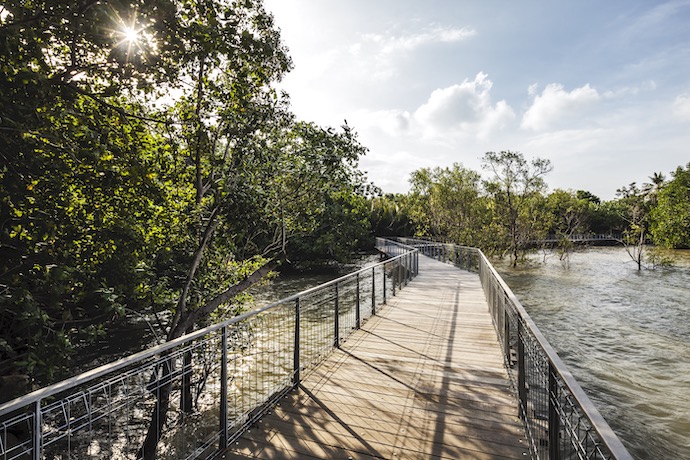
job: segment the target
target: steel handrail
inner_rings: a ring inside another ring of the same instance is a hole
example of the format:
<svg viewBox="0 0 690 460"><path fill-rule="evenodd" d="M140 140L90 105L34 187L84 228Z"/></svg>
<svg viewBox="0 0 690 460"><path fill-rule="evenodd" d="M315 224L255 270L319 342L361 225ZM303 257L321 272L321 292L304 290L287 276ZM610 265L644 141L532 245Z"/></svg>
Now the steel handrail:
<svg viewBox="0 0 690 460"><path fill-rule="evenodd" d="M562 379L568 390L577 401L583 412L597 432L609 451L619 460L629 460L633 459L618 437L584 391L560 357L541 332L515 295L480 249L476 249L485 265L504 291L517 311L519 318L527 324L532 334L545 354L549 362Z"/></svg>
<svg viewBox="0 0 690 460"><path fill-rule="evenodd" d="M372 269L403 258L407 254L402 254L379 263L364 268L317 286L305 290L262 307L185 335L178 338L96 368L78 375L34 391L16 399L0 404L0 417L76 386L85 384L102 376L122 369L135 363L173 349L186 342L192 341L257 315L277 308L287 303L334 285L362 273L371 271ZM409 249L415 251L415 247Z"/></svg>
<svg viewBox="0 0 690 460"><path fill-rule="evenodd" d="M625 447L579 384L560 357L547 340L524 308L521 303L481 250L476 248L412 238L398 238L417 247L429 248L433 247L442 248L450 247L476 253L479 257L479 262L477 268L487 300L489 299L488 287L484 284L482 274L482 267L486 267L493 278L498 284L514 309L520 321L524 323L542 351L552 370L559 378L597 434L599 439L616 460L633 460L631 456ZM500 334L499 327L496 317L492 315L498 336ZM511 357L506 356L506 367L510 367L508 363ZM503 339L509 341L508 336ZM510 348L506 344L506 349Z"/></svg>

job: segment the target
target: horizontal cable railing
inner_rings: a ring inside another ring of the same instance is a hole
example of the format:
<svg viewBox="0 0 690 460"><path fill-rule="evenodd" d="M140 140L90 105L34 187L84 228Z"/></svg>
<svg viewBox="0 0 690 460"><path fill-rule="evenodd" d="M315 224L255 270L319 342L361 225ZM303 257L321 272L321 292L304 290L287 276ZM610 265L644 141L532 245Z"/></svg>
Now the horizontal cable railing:
<svg viewBox="0 0 690 460"><path fill-rule="evenodd" d="M482 252L473 248L409 238L396 238L403 244L416 247L422 254L479 274L504 356L505 363L518 399L519 410L525 426L532 458L553 460L568 459L603 459L632 460L629 453L587 396L555 351L541 333L519 301Z"/></svg>
<svg viewBox="0 0 690 460"><path fill-rule="evenodd" d="M211 458L224 449L261 416L281 397L298 385L303 374L319 364L392 295L417 274L417 250L396 244L390 246L392 257L385 261L281 300L272 304L103 366L0 405L0 460L56 458L71 459L103 458L147 458L141 449L158 405L165 399L170 402L154 458L167 459Z"/></svg>
<svg viewBox="0 0 690 460"><path fill-rule="evenodd" d="M559 243L563 241L569 241L575 243L580 243L613 242L620 242L623 238L623 234L616 234L611 233L607 234L574 234L570 235L560 234L549 234L540 239L531 240L530 243Z"/></svg>

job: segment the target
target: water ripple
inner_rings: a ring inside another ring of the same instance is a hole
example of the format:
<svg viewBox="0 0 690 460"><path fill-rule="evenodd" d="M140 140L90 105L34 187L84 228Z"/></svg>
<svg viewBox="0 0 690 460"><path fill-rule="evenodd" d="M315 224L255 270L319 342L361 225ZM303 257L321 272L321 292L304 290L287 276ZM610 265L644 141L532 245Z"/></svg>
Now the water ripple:
<svg viewBox="0 0 690 460"><path fill-rule="evenodd" d="M690 321L690 251L676 252L680 265L670 269L637 271L623 248L594 248L572 255L568 269L555 257L535 258L529 268L512 269L499 263L499 269L538 326L566 363L592 400L635 457L641 459L690 458Z"/></svg>

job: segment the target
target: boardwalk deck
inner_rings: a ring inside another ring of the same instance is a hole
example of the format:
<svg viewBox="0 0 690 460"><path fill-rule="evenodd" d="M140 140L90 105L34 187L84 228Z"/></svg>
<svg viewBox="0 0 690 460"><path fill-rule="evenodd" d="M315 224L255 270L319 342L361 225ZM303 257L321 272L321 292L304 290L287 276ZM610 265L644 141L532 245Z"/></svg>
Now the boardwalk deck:
<svg viewBox="0 0 690 460"><path fill-rule="evenodd" d="M228 459L253 458L268 459L301 458L471 459L526 458L528 450L500 350L478 276L424 257L420 257L420 274L346 342L321 365L308 374L299 388L283 399L275 410L242 436L224 458Z"/></svg>

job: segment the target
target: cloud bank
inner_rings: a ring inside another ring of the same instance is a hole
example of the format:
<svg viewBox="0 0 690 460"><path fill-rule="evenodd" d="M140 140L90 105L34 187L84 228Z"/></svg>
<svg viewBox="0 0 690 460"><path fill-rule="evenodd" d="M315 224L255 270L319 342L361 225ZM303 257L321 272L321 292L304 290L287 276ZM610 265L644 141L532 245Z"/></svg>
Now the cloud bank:
<svg viewBox="0 0 690 460"><path fill-rule="evenodd" d="M557 129L566 126L581 126L586 123L589 110L599 102L602 98L598 91L587 84L568 93L561 84L553 83L546 86L542 93L535 96L532 104L523 116L521 125L523 129L539 132ZM528 90L529 94L536 94L536 88L533 84Z"/></svg>

